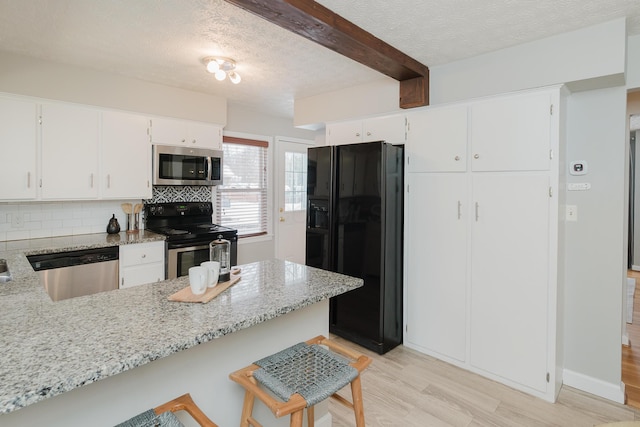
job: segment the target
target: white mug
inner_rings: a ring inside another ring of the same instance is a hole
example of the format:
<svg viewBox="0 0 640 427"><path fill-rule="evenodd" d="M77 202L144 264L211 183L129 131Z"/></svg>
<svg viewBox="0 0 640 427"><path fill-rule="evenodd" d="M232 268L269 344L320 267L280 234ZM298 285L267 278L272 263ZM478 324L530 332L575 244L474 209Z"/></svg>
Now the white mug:
<svg viewBox="0 0 640 427"><path fill-rule="evenodd" d="M217 261L206 261L200 264L200 265L207 270L208 276L207 283L207 287L211 288L217 285L218 281L220 267L220 263Z"/></svg>
<svg viewBox="0 0 640 427"><path fill-rule="evenodd" d="M189 267L189 281L192 293L195 295L199 295L203 294L206 290L207 286L207 270L203 267L199 266Z"/></svg>

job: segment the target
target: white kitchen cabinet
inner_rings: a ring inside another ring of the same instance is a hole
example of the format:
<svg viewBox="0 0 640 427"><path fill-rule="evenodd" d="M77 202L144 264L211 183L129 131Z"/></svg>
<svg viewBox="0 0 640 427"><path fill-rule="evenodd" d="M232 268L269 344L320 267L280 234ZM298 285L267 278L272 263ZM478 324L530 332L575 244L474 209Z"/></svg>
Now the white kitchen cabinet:
<svg viewBox="0 0 640 427"><path fill-rule="evenodd" d="M406 313L407 328L404 339L405 344L448 360L453 359L462 362L466 361L467 295L467 229L468 217L472 211L469 206L467 185L468 175L463 173L410 173L407 178L408 193L406 210L407 246L405 253L407 266L406 276L408 283L406 298L408 302Z"/></svg>
<svg viewBox="0 0 640 427"><path fill-rule="evenodd" d="M0 200L32 200L36 198L37 178L37 106L35 102L10 98L0 98L0 149L3 154L3 164L0 170L0 180L3 184L0 188Z"/></svg>
<svg viewBox="0 0 640 427"><path fill-rule="evenodd" d="M222 150L222 127L218 125L200 122L168 118L155 117L151 121L151 134L152 142L157 144L184 146Z"/></svg>
<svg viewBox="0 0 640 427"><path fill-rule="evenodd" d="M110 199L150 199L152 194L151 179L151 146L148 133L149 121L146 117L129 113L110 111L103 111L102 116L101 165L101 179L102 197Z"/></svg>
<svg viewBox="0 0 640 427"><path fill-rule="evenodd" d="M500 97L473 103L470 108L471 120L471 162L473 171L518 171L549 170L553 155L550 143L552 116L552 94L546 91L521 95Z"/></svg>
<svg viewBox="0 0 640 427"><path fill-rule="evenodd" d="M467 147L468 135L467 116L468 106L464 104L439 108L429 108L414 112L408 114L408 136L405 148L408 172L456 172L467 171Z"/></svg>
<svg viewBox="0 0 640 427"><path fill-rule="evenodd" d="M119 255L119 288L123 289L143 284L161 281L165 279L165 261L164 263L165 246L163 241L158 241L144 243L121 245Z"/></svg>
<svg viewBox="0 0 640 427"><path fill-rule="evenodd" d="M550 209L554 201L549 195L550 179L547 174L473 174L473 200L475 212L471 236L471 297L470 364L474 367L543 393L547 391L547 372L554 367L548 366L548 327L550 307L548 297L552 292L549 274L551 261L549 249Z"/></svg>
<svg viewBox="0 0 640 427"><path fill-rule="evenodd" d="M467 170L455 172L445 160L422 163L427 172L417 172L407 167L405 255L406 259L405 292L406 324L405 345L549 401L555 401L561 385L562 360L558 359L561 319L557 301L562 267L558 262L558 247L561 243L558 227L559 208L564 202L564 195L559 190L559 164L557 156L548 154L561 152L560 111L561 89L552 88L460 103L473 117L468 120ZM499 129L496 113L504 108L503 120L508 121L525 112L532 120L526 125L506 125L510 130ZM442 140L462 138L455 120L450 120L450 137L444 127L422 132L441 136ZM505 144L524 147L502 157ZM527 128L525 138L515 141L523 128ZM477 147L483 147L478 158L473 158ZM480 159L489 159L485 164L473 163ZM440 148L432 144L436 158ZM443 116L455 117L452 109ZM487 134L495 128L494 140ZM530 135L538 135L524 144ZM518 106L520 113L510 111ZM413 116L410 123L413 132Z"/></svg>
<svg viewBox="0 0 640 427"><path fill-rule="evenodd" d="M404 114L393 115L343 122L331 123L326 125L326 137L327 145L337 145L377 141L385 141L392 144L403 144L406 140L406 119Z"/></svg>
<svg viewBox="0 0 640 427"><path fill-rule="evenodd" d="M99 178L98 173L99 115L98 110L65 104L42 104L41 109L42 167L40 180L42 199L72 200L77 199L94 199L98 197Z"/></svg>

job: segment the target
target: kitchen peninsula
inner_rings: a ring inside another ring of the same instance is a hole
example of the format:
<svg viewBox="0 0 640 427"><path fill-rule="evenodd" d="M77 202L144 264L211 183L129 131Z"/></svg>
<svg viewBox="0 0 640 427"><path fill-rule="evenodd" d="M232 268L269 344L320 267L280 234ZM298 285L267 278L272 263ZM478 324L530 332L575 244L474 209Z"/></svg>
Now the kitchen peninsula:
<svg viewBox="0 0 640 427"><path fill-rule="evenodd" d="M53 302L39 283L25 256L33 253L26 249L0 252L0 258L6 258L14 280L0 284L0 422L4 426L78 426L82 425L111 426L187 392L212 419L221 426L238 424L243 396L243 390L227 379L230 372L287 346L320 334L328 334L328 298L362 286L362 280L281 260L271 260L241 265L241 281L207 304L170 302L168 296L189 285L186 277L124 289ZM278 425L268 411L258 408L257 415L267 425ZM331 420L325 407L316 412L319 426Z"/></svg>

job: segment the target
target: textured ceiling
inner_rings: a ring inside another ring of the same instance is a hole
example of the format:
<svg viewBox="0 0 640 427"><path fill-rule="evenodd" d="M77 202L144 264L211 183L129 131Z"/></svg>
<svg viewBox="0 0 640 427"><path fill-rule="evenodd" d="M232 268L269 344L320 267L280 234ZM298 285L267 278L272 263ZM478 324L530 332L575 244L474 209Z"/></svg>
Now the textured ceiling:
<svg viewBox="0 0 640 427"><path fill-rule="evenodd" d="M220 0L0 0L0 50L98 69L154 82L217 95L227 98L229 102L283 117L293 117L293 99L361 84L386 77L361 65L310 42ZM640 34L640 0L586 1L582 0L359 0L319 0L327 7L428 66L437 65L626 16L629 35ZM203 69L201 57L216 55L231 57L237 61L243 81L238 85L217 81Z"/></svg>

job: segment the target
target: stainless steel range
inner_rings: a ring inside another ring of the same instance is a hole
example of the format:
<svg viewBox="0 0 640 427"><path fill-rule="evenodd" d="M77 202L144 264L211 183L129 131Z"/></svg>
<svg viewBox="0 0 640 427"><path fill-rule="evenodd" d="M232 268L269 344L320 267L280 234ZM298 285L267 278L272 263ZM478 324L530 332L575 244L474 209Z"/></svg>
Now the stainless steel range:
<svg viewBox="0 0 640 427"><path fill-rule="evenodd" d="M166 250L166 270L167 279L188 275L188 268L209 260L209 243L219 238L228 240L231 244L231 266L237 265L237 230L212 223L213 205L209 202L179 202L175 203L145 204L145 228L149 230L166 236L165 244Z"/></svg>

